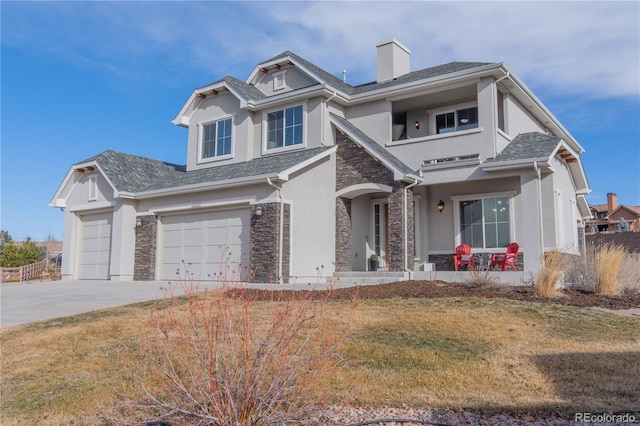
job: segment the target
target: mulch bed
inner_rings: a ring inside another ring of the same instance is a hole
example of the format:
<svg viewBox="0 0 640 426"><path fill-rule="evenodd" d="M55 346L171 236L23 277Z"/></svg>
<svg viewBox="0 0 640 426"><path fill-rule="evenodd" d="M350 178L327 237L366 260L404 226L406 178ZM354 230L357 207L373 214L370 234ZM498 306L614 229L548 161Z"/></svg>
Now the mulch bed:
<svg viewBox="0 0 640 426"><path fill-rule="evenodd" d="M441 281L403 281L388 284L372 285L338 289L332 290L331 299L352 299L357 290L357 299L416 298L470 297L491 298L499 298L524 301L553 303L562 305L582 307L597 307L617 310L621 309L640 308L640 293L624 295L608 296L597 295L590 291L568 288L559 290L559 296L551 298L543 297L536 295L532 286L510 286L506 285L480 286L464 283L448 283ZM263 298L268 290L245 290L245 294ZM311 290L310 297L316 299L327 297L327 291Z"/></svg>

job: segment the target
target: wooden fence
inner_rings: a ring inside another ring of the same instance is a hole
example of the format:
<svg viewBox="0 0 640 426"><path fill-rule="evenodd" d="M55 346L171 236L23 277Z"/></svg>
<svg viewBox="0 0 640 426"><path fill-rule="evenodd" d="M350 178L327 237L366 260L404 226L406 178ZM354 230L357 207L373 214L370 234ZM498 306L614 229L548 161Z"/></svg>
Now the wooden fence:
<svg viewBox="0 0 640 426"><path fill-rule="evenodd" d="M47 271L48 265L48 260L46 259L40 260L42 261L19 267L6 267L0 268L0 282L11 281L27 281L37 277L41 277L43 273Z"/></svg>

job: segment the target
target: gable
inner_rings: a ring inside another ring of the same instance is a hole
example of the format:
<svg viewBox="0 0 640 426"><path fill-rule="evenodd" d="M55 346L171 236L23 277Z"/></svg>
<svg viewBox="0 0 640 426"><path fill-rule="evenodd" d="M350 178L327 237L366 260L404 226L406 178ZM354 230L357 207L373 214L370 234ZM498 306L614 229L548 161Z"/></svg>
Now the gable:
<svg viewBox="0 0 640 426"><path fill-rule="evenodd" d="M633 220L640 217L640 211L636 211L633 207L622 205L615 209L608 215L608 219L611 221L621 220L619 219L623 218L626 220Z"/></svg>
<svg viewBox="0 0 640 426"><path fill-rule="evenodd" d="M312 78L293 65L285 64L282 66L264 68L257 74L252 83L258 90L268 97L277 95L291 91L319 84L318 81Z"/></svg>
<svg viewBox="0 0 640 426"><path fill-rule="evenodd" d="M330 121L337 127L338 133L344 136L359 148L363 150L377 163L381 164L392 172L395 180L421 181L423 179L417 175L416 172L384 148L371 139L363 132L347 120L330 112ZM336 135L336 141L338 142L340 136Z"/></svg>

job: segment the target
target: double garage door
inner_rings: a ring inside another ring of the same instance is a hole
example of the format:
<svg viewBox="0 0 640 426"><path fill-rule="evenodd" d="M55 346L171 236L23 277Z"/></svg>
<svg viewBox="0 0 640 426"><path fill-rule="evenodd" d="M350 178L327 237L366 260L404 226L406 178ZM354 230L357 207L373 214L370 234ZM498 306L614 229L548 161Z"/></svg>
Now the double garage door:
<svg viewBox="0 0 640 426"><path fill-rule="evenodd" d="M237 209L233 210L166 216L162 217L160 250L160 280L176 280L187 272L196 280L202 280L241 279L249 265L249 251L250 213L248 209Z"/></svg>

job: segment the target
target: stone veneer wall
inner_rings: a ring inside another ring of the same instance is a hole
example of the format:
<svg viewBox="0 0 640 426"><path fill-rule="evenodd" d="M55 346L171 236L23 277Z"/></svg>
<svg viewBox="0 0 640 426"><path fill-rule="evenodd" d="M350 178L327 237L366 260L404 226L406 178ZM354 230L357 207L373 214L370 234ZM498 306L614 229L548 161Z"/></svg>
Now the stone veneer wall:
<svg viewBox="0 0 640 426"><path fill-rule="evenodd" d="M371 156L348 137L338 131L336 135L337 150L336 157L336 192L359 183L373 183L389 185L393 190L389 198L389 251L386 255L390 271L403 271L410 265L404 265L404 226L403 189L405 184L395 181L392 172ZM351 201L344 198L336 198L336 271L348 271L352 270L351 247ZM413 221L409 221L408 236L408 263L413 264ZM407 190L408 217L413 217L413 190Z"/></svg>
<svg viewBox="0 0 640 426"><path fill-rule="evenodd" d="M267 208L265 212L262 216L255 216L255 205L251 210L250 249L250 254L251 258L250 262L253 274L250 282L267 283L278 283L278 277L279 224L280 218L280 203L268 203L263 205ZM290 205L284 204L283 260L282 274L284 283L289 282L290 260Z"/></svg>
<svg viewBox="0 0 640 426"><path fill-rule="evenodd" d="M349 271L352 269L351 256L352 247L351 234L351 199L339 197L336 200L336 244L335 265L335 269L337 272L344 271Z"/></svg>
<svg viewBox="0 0 640 426"><path fill-rule="evenodd" d="M142 216L143 220L142 226L135 228L136 236L134 258L134 280L145 281L151 281L155 280L156 257L157 231L157 218L152 215Z"/></svg>

